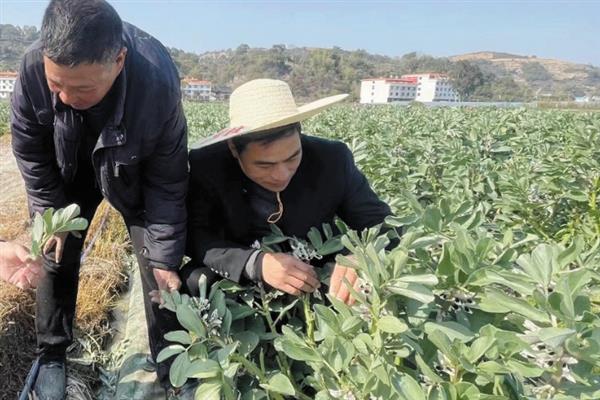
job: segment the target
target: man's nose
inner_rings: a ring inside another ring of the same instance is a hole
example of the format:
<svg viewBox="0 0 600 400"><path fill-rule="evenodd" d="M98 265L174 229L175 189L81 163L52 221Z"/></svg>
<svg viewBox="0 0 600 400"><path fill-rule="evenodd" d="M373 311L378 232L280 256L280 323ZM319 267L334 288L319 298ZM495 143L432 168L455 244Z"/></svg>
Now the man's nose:
<svg viewBox="0 0 600 400"><path fill-rule="evenodd" d="M273 179L279 182L283 182L288 180L290 176L291 172L286 166L282 164L283 165L277 165L274 169L272 176Z"/></svg>
<svg viewBox="0 0 600 400"><path fill-rule="evenodd" d="M74 97L71 93L64 91L60 91L59 96L60 99L62 103L67 105L71 105L75 99Z"/></svg>

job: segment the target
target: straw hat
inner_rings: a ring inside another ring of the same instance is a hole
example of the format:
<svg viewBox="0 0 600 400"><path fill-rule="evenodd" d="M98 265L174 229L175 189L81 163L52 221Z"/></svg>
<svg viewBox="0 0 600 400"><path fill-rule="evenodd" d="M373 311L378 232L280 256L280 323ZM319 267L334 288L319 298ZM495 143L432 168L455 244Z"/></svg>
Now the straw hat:
<svg viewBox="0 0 600 400"><path fill-rule="evenodd" d="M296 104L288 84L281 80L263 79L255 79L240 86L230 95L229 110L229 116L230 122L229 127L199 142L196 148L204 147L245 134L281 127L304 120L320 112L334 104L346 98L348 94L335 95L312 102L299 107Z"/></svg>

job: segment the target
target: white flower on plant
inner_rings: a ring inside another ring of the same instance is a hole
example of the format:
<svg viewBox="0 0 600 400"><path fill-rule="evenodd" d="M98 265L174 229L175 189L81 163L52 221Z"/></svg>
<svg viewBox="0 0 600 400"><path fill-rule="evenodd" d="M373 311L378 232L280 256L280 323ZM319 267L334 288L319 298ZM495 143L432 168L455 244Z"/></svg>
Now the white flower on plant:
<svg viewBox="0 0 600 400"><path fill-rule="evenodd" d="M561 377L573 383L577 383L574 377L570 368L570 365L577 364L578 360L572 357L564 357L561 359L562 365Z"/></svg>
<svg viewBox="0 0 600 400"><path fill-rule="evenodd" d="M305 261L309 261L313 259L321 259L322 257L312 246L305 242L301 240L293 238L295 240L289 240L292 251L293 256L301 260Z"/></svg>
<svg viewBox="0 0 600 400"><path fill-rule="evenodd" d="M555 387L549 384L532 388L532 392L536 397L538 399L547 399L549 400L555 397L556 391Z"/></svg>
<svg viewBox="0 0 600 400"><path fill-rule="evenodd" d="M261 244L259 240L255 240L250 247L254 249L259 250L261 249Z"/></svg>

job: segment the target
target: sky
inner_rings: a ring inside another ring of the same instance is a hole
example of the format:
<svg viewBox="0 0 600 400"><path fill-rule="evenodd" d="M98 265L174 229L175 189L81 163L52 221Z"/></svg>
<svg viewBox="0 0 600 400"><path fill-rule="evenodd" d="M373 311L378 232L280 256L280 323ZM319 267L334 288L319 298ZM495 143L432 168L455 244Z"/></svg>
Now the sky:
<svg viewBox="0 0 600 400"><path fill-rule="evenodd" d="M270 47L275 44L303 47L340 47L347 50L363 49L371 53L393 56L399 56L413 51L438 57L455 55L478 51L494 51L556 59L600 66L600 0L546 1L487 0L455 1L404 1L400 0L374 1L333 0L327 1L239 0L235 1L173 0L109 0L124 20L132 23L156 37L165 45L197 53L234 48L244 43L252 47ZM0 0L0 23L39 26L48 0Z"/></svg>

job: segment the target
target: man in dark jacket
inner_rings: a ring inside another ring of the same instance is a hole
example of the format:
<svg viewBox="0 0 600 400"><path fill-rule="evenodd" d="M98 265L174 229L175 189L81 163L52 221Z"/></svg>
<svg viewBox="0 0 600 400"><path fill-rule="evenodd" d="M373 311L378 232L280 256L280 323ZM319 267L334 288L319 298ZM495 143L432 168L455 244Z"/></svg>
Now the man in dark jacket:
<svg viewBox="0 0 600 400"><path fill-rule="evenodd" d="M90 220L102 198L106 198L123 215L139 263L144 292L160 289L170 290L179 288L180 281L176 272L180 265L184 250L186 218L185 199L187 188L187 129L180 98L180 81L175 67L165 48L154 38L133 26L122 22L115 10L104 0L53 0L47 7L42 24L41 39L30 47L25 54L12 98L11 121L13 150L26 185L31 212L41 212L50 207L59 208L75 202L80 206L82 216ZM65 350L72 340L72 325L77 293L81 249L85 235L81 238L66 234L58 234L51 239L45 249L44 276L38 284L36 320L37 336L41 365L35 387L39 399L63 399L65 386ZM154 358L164 345L163 333L173 329L175 318L170 312L160 310L144 295L151 351ZM158 375L162 382L168 382L168 366L159 366Z"/></svg>
<svg viewBox="0 0 600 400"><path fill-rule="evenodd" d="M315 290L319 285L313 266L284 253L265 253L253 248L252 244L270 233L270 224L276 224L286 235L305 238L311 227L320 228L323 223L333 224L334 217L338 216L352 228L359 230L379 224L391 213L389 208L371 189L366 179L356 166L351 153L344 143L302 135L300 121L343 99L345 95L332 96L297 108L288 85L282 81L259 79L243 84L232 93L230 101L230 128L200 143L199 148L190 152L190 184L188 198L188 253L194 262L182 272L187 287L194 293L199 275L204 272L210 279L224 277L236 282L251 281L263 281L273 287L294 295ZM348 288L342 282L345 277L352 286L357 280L356 270L336 264L332 275L329 293L346 302L352 302Z"/></svg>

